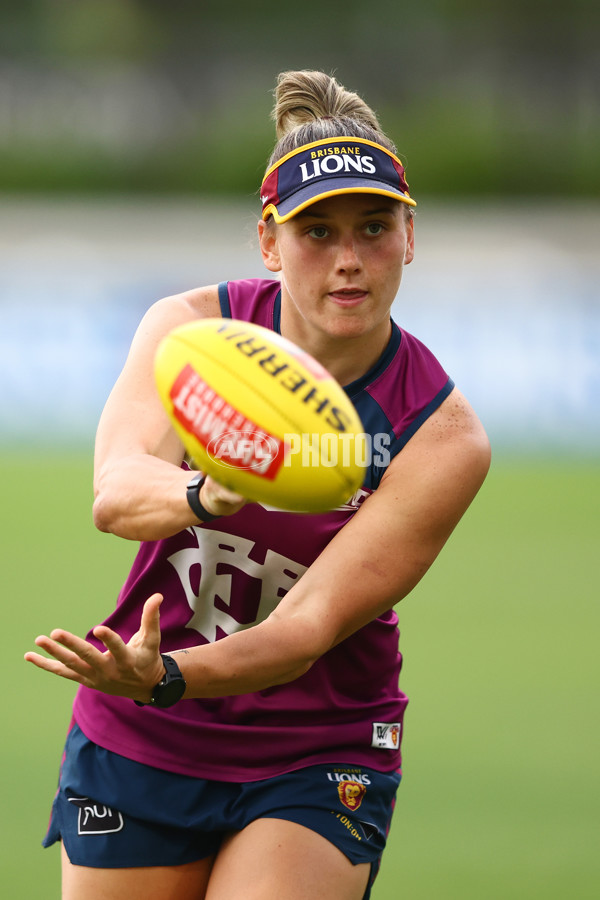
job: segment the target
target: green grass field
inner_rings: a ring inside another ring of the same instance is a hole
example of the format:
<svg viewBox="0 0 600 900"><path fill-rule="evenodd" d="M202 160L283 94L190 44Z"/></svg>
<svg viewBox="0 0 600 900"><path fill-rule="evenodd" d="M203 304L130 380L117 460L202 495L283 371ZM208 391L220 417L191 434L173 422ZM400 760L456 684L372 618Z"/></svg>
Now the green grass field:
<svg viewBox="0 0 600 900"><path fill-rule="evenodd" d="M399 609L405 659L402 685L411 698L404 737L404 775L388 848L372 900L585 900L600 896L598 833L598 631L600 616L597 561L600 532L600 464L569 461L497 461L480 495L430 573ZM58 626L83 633L111 608L136 546L94 531L91 521L91 464L88 456L62 457L40 453L20 459L6 452L1 458L4 525L1 533L4 606L8 620L2 632L4 671L3 707L7 713L1 745L2 801L0 883L10 887L11 900L59 898L59 853L41 848L74 688L27 665L21 658L37 634Z"/></svg>

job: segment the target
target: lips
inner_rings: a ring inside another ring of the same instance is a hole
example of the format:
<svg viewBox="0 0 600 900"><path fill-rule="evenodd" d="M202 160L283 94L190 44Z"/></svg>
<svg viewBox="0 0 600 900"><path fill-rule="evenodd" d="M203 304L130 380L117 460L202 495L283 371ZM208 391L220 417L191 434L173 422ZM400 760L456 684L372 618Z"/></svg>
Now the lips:
<svg viewBox="0 0 600 900"><path fill-rule="evenodd" d="M367 297L367 291L356 289L345 289L329 292L329 296L337 305L348 307L354 306L359 304Z"/></svg>

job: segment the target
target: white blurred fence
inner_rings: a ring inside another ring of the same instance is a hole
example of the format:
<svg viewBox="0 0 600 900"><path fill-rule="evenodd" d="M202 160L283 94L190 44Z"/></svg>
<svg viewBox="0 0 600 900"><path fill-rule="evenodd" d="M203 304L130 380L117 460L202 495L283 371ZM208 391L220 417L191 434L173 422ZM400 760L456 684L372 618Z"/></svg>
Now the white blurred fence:
<svg viewBox="0 0 600 900"><path fill-rule="evenodd" d="M91 442L102 405L123 363L134 330L145 309L160 296L220 280L265 275L255 240L256 197L237 204L60 200L45 202L4 198L0 212L0 443L39 445ZM394 319L429 345L480 414L497 449L600 454L600 208L548 205L533 208L438 205L421 201L417 217L417 252L393 309Z"/></svg>

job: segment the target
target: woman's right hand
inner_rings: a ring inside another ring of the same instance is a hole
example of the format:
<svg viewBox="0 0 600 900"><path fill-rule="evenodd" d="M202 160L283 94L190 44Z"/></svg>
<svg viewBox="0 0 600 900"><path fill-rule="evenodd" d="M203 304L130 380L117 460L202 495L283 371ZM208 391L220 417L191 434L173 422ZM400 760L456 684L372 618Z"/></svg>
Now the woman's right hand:
<svg viewBox="0 0 600 900"><path fill-rule="evenodd" d="M217 516L226 516L231 515L239 511L248 501L241 495L228 489L209 476L207 476L201 487L199 497L202 506L211 514Z"/></svg>

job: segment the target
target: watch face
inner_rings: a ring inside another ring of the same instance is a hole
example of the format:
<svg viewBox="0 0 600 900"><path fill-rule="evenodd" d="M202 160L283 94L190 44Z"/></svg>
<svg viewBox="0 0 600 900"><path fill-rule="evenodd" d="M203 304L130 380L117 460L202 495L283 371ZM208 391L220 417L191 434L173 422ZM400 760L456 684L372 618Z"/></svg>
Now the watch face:
<svg viewBox="0 0 600 900"><path fill-rule="evenodd" d="M166 683L160 683L155 689L153 697L155 705L160 708L166 708L172 706L181 699L185 691L186 684L182 676L171 679L167 676Z"/></svg>
<svg viewBox="0 0 600 900"><path fill-rule="evenodd" d="M165 674L162 680L154 689L152 701L154 705L160 708L167 708L175 704L183 696L186 687L186 683L175 660L169 655L161 654L165 668Z"/></svg>

